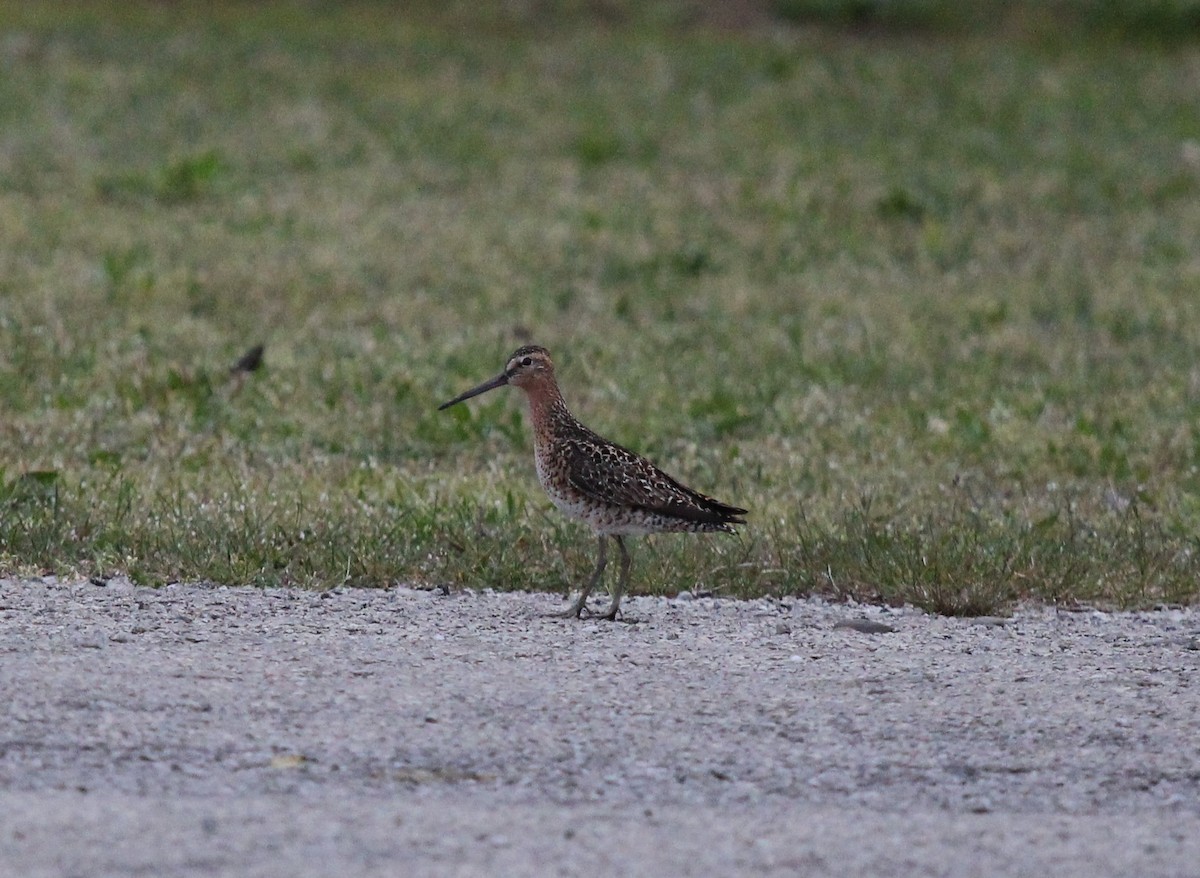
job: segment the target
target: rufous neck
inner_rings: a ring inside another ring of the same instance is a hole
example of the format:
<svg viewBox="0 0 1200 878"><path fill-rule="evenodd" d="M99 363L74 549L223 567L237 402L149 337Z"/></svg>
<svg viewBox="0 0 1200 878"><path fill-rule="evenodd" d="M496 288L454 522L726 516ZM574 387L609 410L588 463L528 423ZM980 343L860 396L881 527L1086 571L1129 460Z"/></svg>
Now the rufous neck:
<svg viewBox="0 0 1200 878"><path fill-rule="evenodd" d="M531 415L535 423L547 423L565 415L569 416L569 412L558 388L554 382L547 381L525 388L526 395Z"/></svg>

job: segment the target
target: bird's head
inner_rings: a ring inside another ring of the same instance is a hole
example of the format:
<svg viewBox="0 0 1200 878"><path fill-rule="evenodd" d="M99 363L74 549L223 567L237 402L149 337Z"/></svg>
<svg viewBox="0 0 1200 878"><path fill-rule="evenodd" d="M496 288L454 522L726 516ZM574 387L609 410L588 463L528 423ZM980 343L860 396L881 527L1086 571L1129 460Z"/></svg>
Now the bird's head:
<svg viewBox="0 0 1200 878"><path fill-rule="evenodd" d="M542 386L554 385L554 367L548 351L544 348L536 345L526 345L516 350L509 358L503 372L438 407L441 410L501 386L510 384L530 392Z"/></svg>

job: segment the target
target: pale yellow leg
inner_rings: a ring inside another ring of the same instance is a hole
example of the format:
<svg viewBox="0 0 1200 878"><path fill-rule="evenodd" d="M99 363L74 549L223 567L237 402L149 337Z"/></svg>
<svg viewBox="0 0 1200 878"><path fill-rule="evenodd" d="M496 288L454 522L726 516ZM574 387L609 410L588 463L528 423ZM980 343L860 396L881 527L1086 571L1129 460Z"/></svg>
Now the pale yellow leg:
<svg viewBox="0 0 1200 878"><path fill-rule="evenodd" d="M610 620L615 620L618 612L621 599L628 585L628 581L631 565L631 558L620 535L614 535L613 538L621 552L620 573L618 581L612 593L611 605L598 617Z"/></svg>
<svg viewBox="0 0 1200 878"><path fill-rule="evenodd" d="M554 617L580 617L585 609L588 597L600 580L607 563L607 557L606 544L607 536L603 535L598 537L599 551L597 566L583 587L579 596L566 610L548 614ZM617 536L618 543L620 546L620 538Z"/></svg>

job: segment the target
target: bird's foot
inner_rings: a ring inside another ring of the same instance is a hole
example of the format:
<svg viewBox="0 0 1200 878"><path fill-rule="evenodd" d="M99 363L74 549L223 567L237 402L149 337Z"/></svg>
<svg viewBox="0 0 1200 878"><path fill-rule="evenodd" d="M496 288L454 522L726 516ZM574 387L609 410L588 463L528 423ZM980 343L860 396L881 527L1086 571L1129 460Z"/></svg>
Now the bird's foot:
<svg viewBox="0 0 1200 878"><path fill-rule="evenodd" d="M583 614L587 611L585 599L578 599L565 609L544 614L544 618L583 618Z"/></svg>
<svg viewBox="0 0 1200 878"><path fill-rule="evenodd" d="M589 617L611 621L617 621L619 613L619 604L613 602L603 611L593 611L587 610Z"/></svg>

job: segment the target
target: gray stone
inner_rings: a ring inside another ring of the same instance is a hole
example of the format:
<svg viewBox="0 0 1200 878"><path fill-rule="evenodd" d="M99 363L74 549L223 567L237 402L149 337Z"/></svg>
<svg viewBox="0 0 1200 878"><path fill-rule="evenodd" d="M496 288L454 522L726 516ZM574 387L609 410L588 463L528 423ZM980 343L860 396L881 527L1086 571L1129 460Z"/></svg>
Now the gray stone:
<svg viewBox="0 0 1200 878"><path fill-rule="evenodd" d="M872 634L894 633L897 629L892 626L885 623L864 619L840 620L834 624L834 629L850 629L861 633Z"/></svg>

